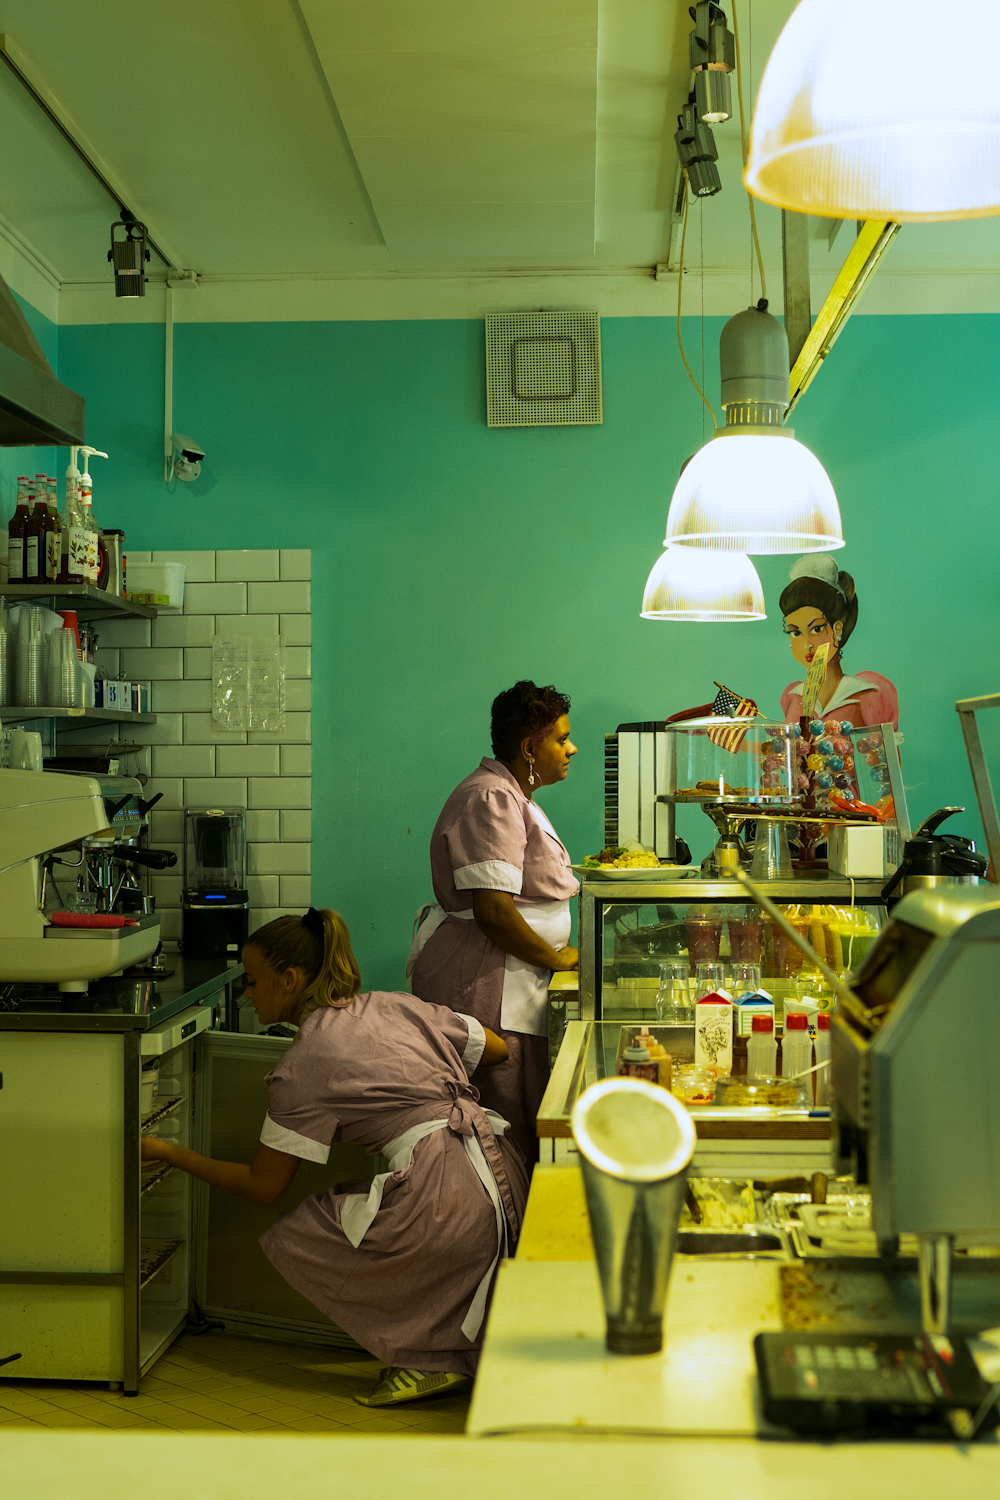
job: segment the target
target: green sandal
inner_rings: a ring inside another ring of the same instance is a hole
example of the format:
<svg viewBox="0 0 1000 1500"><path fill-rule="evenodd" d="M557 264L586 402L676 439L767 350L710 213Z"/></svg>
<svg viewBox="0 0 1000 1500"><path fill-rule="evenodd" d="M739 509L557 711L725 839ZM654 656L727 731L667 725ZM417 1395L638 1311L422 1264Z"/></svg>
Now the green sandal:
<svg viewBox="0 0 1000 1500"><path fill-rule="evenodd" d="M386 1407L446 1393L469 1383L470 1377L448 1372L429 1372L390 1366L382 1369L375 1387L366 1395L355 1393L354 1400L365 1407Z"/></svg>

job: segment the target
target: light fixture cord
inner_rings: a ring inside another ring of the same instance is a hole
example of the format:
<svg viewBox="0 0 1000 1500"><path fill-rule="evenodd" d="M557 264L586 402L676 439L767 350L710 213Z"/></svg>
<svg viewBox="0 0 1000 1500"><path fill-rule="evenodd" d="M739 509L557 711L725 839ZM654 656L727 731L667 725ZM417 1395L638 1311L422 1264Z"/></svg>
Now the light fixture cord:
<svg viewBox="0 0 1000 1500"><path fill-rule="evenodd" d="M689 202L688 193L688 174L684 171L684 204L682 222L682 232L678 272L677 335L678 346L683 364L690 380L708 411L712 419L714 432L718 425L713 407L693 374L684 351L681 332L681 316L686 232Z"/></svg>
<svg viewBox="0 0 1000 1500"><path fill-rule="evenodd" d="M737 0L733 0L733 13L737 68L737 82L740 122L741 147L744 173L747 165L748 153L742 82L742 72ZM762 297L767 298L765 271L757 231L754 198L747 188L750 217L752 243L756 255L761 285ZM751 272L751 301L753 296L752 287L752 269Z"/></svg>

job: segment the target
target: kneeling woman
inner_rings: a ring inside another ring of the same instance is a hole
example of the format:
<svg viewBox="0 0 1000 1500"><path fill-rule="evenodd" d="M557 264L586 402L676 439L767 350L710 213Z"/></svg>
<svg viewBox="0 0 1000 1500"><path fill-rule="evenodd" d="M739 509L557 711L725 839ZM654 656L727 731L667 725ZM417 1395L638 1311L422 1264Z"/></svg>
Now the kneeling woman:
<svg viewBox="0 0 1000 1500"><path fill-rule="evenodd" d="M390 1405L441 1390L475 1374L486 1306L499 1258L514 1251L528 1186L518 1154L501 1138L507 1122L481 1107L469 1079L477 1066L500 1063L507 1055L503 1042L471 1018L401 993L360 992L360 975L346 926L336 912L310 910L305 917L283 916L255 932L242 950L249 994L262 1024L290 1020L301 1029L269 1079L270 1102L253 1165L216 1161L166 1141L143 1137L142 1158L160 1158L212 1185L264 1204L274 1203L291 1183L300 1159L325 1163L333 1141L354 1143L387 1157L390 1171L368 1182L310 1197L262 1236L263 1251L289 1283L387 1365L373 1393L355 1398L365 1405Z"/></svg>

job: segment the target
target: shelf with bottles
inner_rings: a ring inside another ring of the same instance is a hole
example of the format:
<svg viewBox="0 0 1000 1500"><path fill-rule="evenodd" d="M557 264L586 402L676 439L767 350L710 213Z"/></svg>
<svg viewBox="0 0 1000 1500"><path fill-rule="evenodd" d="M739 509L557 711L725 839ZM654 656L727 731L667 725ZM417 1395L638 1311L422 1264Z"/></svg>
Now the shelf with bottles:
<svg viewBox="0 0 1000 1500"><path fill-rule="evenodd" d="M91 584L65 584L36 582L29 584L0 584L0 598L6 599L9 604L23 603L48 602L53 609L74 609L80 622L106 618L135 618L156 619L158 611L155 606L136 603L125 597L110 593Z"/></svg>

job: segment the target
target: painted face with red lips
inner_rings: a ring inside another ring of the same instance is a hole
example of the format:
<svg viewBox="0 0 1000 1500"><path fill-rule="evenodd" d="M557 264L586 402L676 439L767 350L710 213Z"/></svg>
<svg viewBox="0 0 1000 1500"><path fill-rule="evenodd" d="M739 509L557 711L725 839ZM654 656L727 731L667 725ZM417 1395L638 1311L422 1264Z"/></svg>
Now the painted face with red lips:
<svg viewBox="0 0 1000 1500"><path fill-rule="evenodd" d="M831 662L839 646L843 627L839 622L831 624L819 609L812 606L806 606L793 612L785 617L784 630L789 637L794 659L807 669L811 663L817 647L825 643L829 643Z"/></svg>

